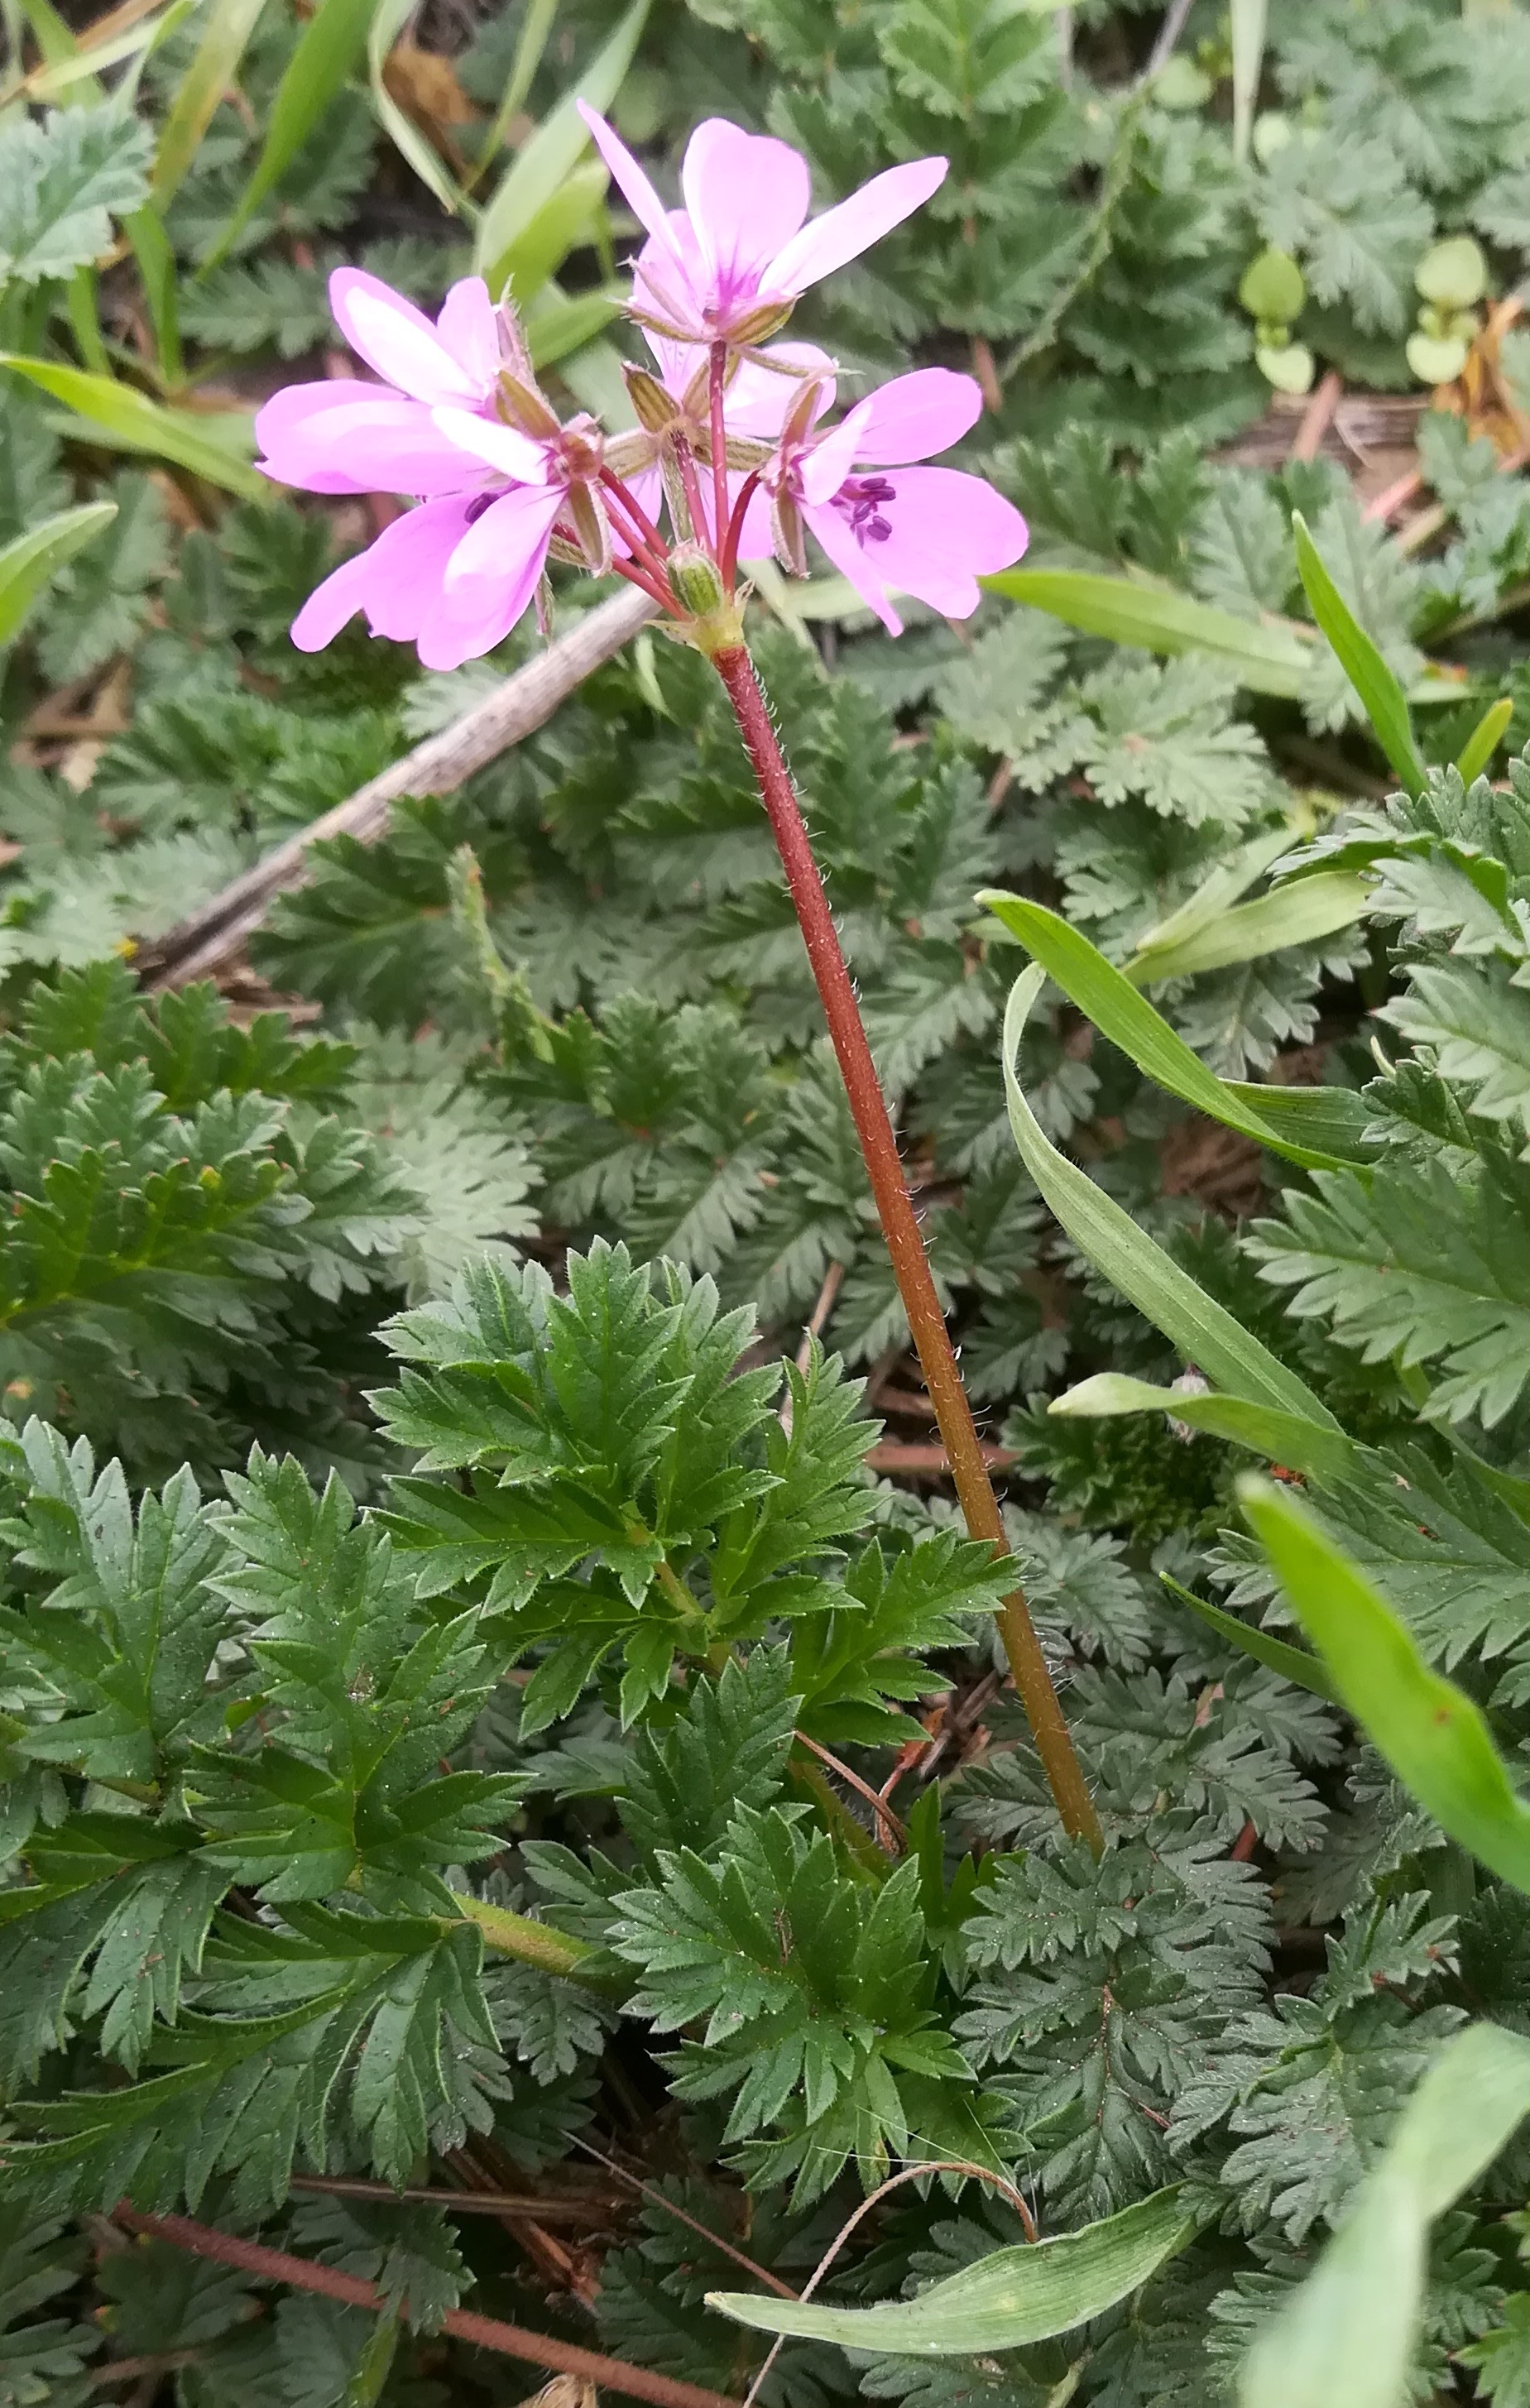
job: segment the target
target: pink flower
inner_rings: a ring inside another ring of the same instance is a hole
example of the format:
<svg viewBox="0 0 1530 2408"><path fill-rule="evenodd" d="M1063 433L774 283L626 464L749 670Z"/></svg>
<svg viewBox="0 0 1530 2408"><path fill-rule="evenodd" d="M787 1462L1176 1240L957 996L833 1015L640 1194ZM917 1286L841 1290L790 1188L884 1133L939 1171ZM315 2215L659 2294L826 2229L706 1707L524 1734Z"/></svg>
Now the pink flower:
<svg viewBox="0 0 1530 2408"><path fill-rule="evenodd" d="M415 641L424 666L449 669L493 648L520 619L537 590L558 520L566 515L593 566L608 566L614 540L594 494L604 452L601 432L590 419L562 427L536 393L512 328L495 311L480 278L453 286L435 324L405 299L365 272L342 267L330 280L331 306L352 347L387 382L341 380L288 388L265 406L256 422L265 474L307 490L332 494L393 491L423 497L361 554L345 563L317 588L293 623L293 642L303 650L322 649L359 609L375 635ZM514 396L536 434L506 424L497 411Z"/></svg>
<svg viewBox="0 0 1530 2408"><path fill-rule="evenodd" d="M982 408L980 389L973 379L932 367L894 380L856 405L837 426L816 437L811 426L825 405L822 385L807 389L763 478L775 498L775 536L784 559L801 574L799 519L893 634L902 632L888 589L908 594L951 618L969 617L982 597L975 579L1014 564L1025 550L1029 533L1022 516L984 480L960 471L912 465L951 447L974 425ZM743 556L759 557L763 548L758 513L744 528Z"/></svg>
<svg viewBox="0 0 1530 2408"><path fill-rule="evenodd" d="M445 403L481 413L491 408L503 357L497 316L481 278L465 279L450 289L435 325L412 304L365 271L343 266L330 277L331 311L355 351L386 382L342 379L285 388L262 408L254 423L263 468L274 480L331 495L385 491L425 496L472 490L488 482L481 465L442 435L432 420L432 408Z"/></svg>
<svg viewBox="0 0 1530 2408"><path fill-rule="evenodd" d="M874 178L848 199L808 222L809 172L802 155L774 138L751 136L722 119L707 119L690 138L682 165L683 211L668 212L642 167L599 114L580 101L581 113L610 172L651 237L637 264L637 308L674 339L705 343L725 338L746 346L762 340L805 290L859 255L930 198L948 172L945 158L930 157L891 168Z"/></svg>

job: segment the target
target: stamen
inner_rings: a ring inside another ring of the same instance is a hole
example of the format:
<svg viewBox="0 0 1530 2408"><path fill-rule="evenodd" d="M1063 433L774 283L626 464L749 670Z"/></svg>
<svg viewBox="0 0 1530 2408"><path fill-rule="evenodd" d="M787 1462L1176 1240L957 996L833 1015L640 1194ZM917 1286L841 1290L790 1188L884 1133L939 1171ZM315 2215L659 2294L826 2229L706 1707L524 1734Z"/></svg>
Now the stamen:
<svg viewBox="0 0 1530 2408"><path fill-rule="evenodd" d="M885 541L893 532L891 522L881 514L880 506L896 500L896 489L891 480L879 475L848 480L834 499L833 507L848 521L851 530L862 544Z"/></svg>

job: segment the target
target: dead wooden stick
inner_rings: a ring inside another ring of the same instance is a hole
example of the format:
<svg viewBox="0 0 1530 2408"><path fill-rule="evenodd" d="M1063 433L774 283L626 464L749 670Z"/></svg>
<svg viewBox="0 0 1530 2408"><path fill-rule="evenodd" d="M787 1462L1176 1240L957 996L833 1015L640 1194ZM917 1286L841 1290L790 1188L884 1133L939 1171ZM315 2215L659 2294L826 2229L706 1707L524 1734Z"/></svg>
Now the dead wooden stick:
<svg viewBox="0 0 1530 2408"><path fill-rule="evenodd" d="M506 680L499 690L271 852L161 937L142 945L136 959L141 983L150 991L179 986L225 966L262 921L275 897L307 882L311 846L344 833L365 844L383 834L394 798L450 793L478 769L540 726L586 677L618 652L657 611L646 594L627 586L578 620L564 636Z"/></svg>

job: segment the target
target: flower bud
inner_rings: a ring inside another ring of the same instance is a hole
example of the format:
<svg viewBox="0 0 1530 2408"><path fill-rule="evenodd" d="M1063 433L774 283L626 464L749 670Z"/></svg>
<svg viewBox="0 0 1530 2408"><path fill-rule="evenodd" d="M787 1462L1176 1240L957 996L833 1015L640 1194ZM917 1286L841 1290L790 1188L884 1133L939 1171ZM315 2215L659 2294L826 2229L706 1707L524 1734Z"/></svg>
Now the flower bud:
<svg viewBox="0 0 1530 2408"><path fill-rule="evenodd" d="M588 485L578 482L568 489L566 507L580 545L585 566L595 575L608 573L612 560L609 525L603 505Z"/></svg>
<svg viewBox="0 0 1530 2408"><path fill-rule="evenodd" d="M505 368L501 368L497 380L499 411L507 423L534 439L547 442L560 432L559 421L536 387Z"/></svg>
<svg viewBox="0 0 1530 2408"><path fill-rule="evenodd" d="M765 342L785 326L792 314L794 302L763 303L753 310L742 313L728 326L728 340L736 348L746 349Z"/></svg>
<svg viewBox="0 0 1530 2408"><path fill-rule="evenodd" d="M669 557L668 579L674 592L690 614L697 618L708 617L722 609L726 598L720 572L714 560L696 543L680 544Z"/></svg>

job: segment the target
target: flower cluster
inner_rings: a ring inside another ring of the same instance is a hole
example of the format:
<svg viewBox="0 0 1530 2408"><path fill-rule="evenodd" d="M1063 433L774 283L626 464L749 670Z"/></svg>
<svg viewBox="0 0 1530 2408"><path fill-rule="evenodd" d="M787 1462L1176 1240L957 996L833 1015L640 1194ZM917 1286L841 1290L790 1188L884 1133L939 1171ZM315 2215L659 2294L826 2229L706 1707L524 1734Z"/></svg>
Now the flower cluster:
<svg viewBox="0 0 1530 2408"><path fill-rule="evenodd" d="M893 167L811 221L807 162L783 143L709 119L693 134L682 165L683 208L668 211L643 169L602 118L583 109L594 143L647 234L635 265L630 315L643 330L657 369L627 371L637 429L613 436L587 414L562 423L539 388L514 313L474 277L453 285L435 322L371 275L343 267L330 280L331 308L353 351L376 376L300 385L278 393L257 417L262 468L279 481L323 494L395 493L415 502L311 595L292 629L300 648L320 649L360 609L374 634L414 642L426 667L450 669L493 648L536 600L543 612L550 558L626 576L694 636L706 616L696 584L729 605L720 624L736 625L736 565L774 552L790 573L806 575L808 532L894 634L900 592L956 618L978 607L978 577L1015 562L1027 542L1023 519L980 478L922 464L959 441L979 416L982 397L973 379L934 366L895 379L825 424L837 394L835 363L813 345L776 341L801 293L863 251L931 197L947 172L943 158Z"/></svg>

